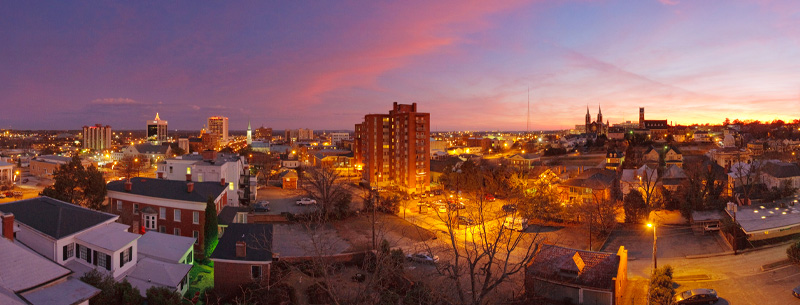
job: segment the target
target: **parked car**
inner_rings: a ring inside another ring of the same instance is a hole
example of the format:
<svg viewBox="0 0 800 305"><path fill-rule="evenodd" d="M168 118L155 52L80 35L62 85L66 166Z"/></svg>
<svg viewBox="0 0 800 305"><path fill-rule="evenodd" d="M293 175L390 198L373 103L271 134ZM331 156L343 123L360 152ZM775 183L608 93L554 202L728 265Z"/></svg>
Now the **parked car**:
<svg viewBox="0 0 800 305"><path fill-rule="evenodd" d="M447 207L444 205L438 205L437 210L440 213L447 213Z"/></svg>
<svg viewBox="0 0 800 305"><path fill-rule="evenodd" d="M419 206L423 206L428 207L431 205L428 202L420 200L417 204Z"/></svg>
<svg viewBox="0 0 800 305"><path fill-rule="evenodd" d="M263 200L262 200L253 204L253 211L256 212L269 212L270 210L269 205L269 201Z"/></svg>
<svg viewBox="0 0 800 305"><path fill-rule="evenodd" d="M486 193L488 194L485 194L484 199L487 201L495 201L496 199L494 195L490 194Z"/></svg>
<svg viewBox="0 0 800 305"><path fill-rule="evenodd" d="M718 297L716 291L712 289L693 289L691 290L684 291L675 295L673 304L677 305L692 304L713 304L718 301Z"/></svg>
<svg viewBox="0 0 800 305"><path fill-rule="evenodd" d="M421 198L415 193L413 194L412 194L411 198L414 200L418 200Z"/></svg>
<svg viewBox="0 0 800 305"><path fill-rule="evenodd" d="M313 199L305 197L296 201L296 204L299 205L306 205L317 204L317 201Z"/></svg>
<svg viewBox="0 0 800 305"><path fill-rule="evenodd" d="M798 286L792 289L792 295L796 297L796 298L800 298L800 286Z"/></svg>
<svg viewBox="0 0 800 305"><path fill-rule="evenodd" d="M529 220L525 218L521 217L507 216L504 221L503 226L503 227L507 229L519 231L523 231L527 229Z"/></svg>
<svg viewBox="0 0 800 305"><path fill-rule="evenodd" d="M458 225L461 226L470 226L475 225L475 221L468 217L462 216L458 216L456 220Z"/></svg>
<svg viewBox="0 0 800 305"><path fill-rule="evenodd" d="M457 209L464 209L466 208L464 203L460 202L456 202L458 203L453 203L449 205L450 209L456 210Z"/></svg>
<svg viewBox="0 0 800 305"><path fill-rule="evenodd" d="M704 230L708 232L709 231L716 231L720 230L719 222L714 222L712 223L706 223L704 226Z"/></svg>
<svg viewBox="0 0 800 305"><path fill-rule="evenodd" d="M502 205L502 210L506 213L513 213L517 211L517 206L513 204Z"/></svg>
<svg viewBox="0 0 800 305"><path fill-rule="evenodd" d="M6 198L6 195L4 193L0 192L0 198Z"/></svg>
<svg viewBox="0 0 800 305"><path fill-rule="evenodd" d="M420 253L412 254L408 254L407 257L408 260L418 262L425 263L429 263L431 264L436 263L440 260L438 256L429 254L430 253L418 252Z"/></svg>

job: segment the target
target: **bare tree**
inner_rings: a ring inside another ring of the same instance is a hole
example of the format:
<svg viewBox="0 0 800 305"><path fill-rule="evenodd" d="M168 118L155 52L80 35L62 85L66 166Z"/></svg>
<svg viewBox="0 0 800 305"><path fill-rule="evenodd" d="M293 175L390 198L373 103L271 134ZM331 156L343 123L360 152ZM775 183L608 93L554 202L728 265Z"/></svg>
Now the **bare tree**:
<svg viewBox="0 0 800 305"><path fill-rule="evenodd" d="M639 181L638 188L643 197L644 200L647 207L652 210L658 205L660 206L660 195L658 191L661 184L662 175L659 173L658 169L651 169L646 165L644 165L635 172Z"/></svg>
<svg viewBox="0 0 800 305"><path fill-rule="evenodd" d="M308 167L303 170L305 174L301 188L307 193L309 197L316 199L321 209L324 219L328 219L332 216L341 216L349 211L349 205L353 196L344 186L344 182L339 175L336 170L330 167Z"/></svg>
<svg viewBox="0 0 800 305"><path fill-rule="evenodd" d="M737 186L741 191L737 194L741 194L740 200L747 205L751 197L759 184L761 184L761 174L765 161L761 160L756 160L749 162L749 158L747 158L740 152L736 157L737 162L731 165L731 174L735 181L733 193L736 193Z"/></svg>
<svg viewBox="0 0 800 305"><path fill-rule="evenodd" d="M117 166L118 175L123 177L127 180L133 177L138 177L145 166L146 156L142 155L137 155L135 156L129 155L122 158Z"/></svg>
<svg viewBox="0 0 800 305"><path fill-rule="evenodd" d="M543 240L537 232L529 233L506 229L502 211L495 202L486 200L485 195L495 187L509 187L508 169L504 167L488 168L488 167L461 173L464 179L471 188L463 192L465 198L470 199L465 209L458 209L458 205L451 205L447 212L438 214L447 227L444 243L447 250L446 256L451 257L438 266L440 272L453 282L455 297L460 304L486 304L489 300L499 298L494 294L499 286L510 282L515 275L524 273L526 267L534 258ZM462 229L459 225L467 217L475 224L466 226ZM520 222L522 217L513 212L509 217ZM521 198L520 196L508 197L513 202Z"/></svg>

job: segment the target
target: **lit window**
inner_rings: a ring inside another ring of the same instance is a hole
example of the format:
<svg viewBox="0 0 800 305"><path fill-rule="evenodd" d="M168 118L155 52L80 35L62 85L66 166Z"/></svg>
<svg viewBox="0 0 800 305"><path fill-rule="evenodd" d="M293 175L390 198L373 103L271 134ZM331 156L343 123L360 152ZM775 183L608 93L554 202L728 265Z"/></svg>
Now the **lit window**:
<svg viewBox="0 0 800 305"><path fill-rule="evenodd" d="M234 190L234 184L235 183L231 182L229 184L229 190Z"/></svg>

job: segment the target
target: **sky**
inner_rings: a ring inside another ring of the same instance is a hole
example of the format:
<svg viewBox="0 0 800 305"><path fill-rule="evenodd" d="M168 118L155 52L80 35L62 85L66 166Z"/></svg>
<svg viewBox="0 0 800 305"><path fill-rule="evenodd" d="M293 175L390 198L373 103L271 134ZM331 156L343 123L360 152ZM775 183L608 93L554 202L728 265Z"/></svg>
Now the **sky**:
<svg viewBox="0 0 800 305"><path fill-rule="evenodd" d="M0 1L0 128L29 129L74 129L98 123L117 129L141 129L158 113L171 129L200 130L210 115L229 116L231 130L244 130L249 120L254 127L332 129L350 130L369 113L388 113L394 102L418 105L418 111L431 113L431 130L533 130L571 128L584 122L587 106L594 120L600 106L605 121L638 121L638 107L645 107L646 119L665 119L676 124L719 123L727 119L790 120L800 118L800 4L796 0L776 1L763 0L489 1L442 0L432 1L102 1Z"/></svg>

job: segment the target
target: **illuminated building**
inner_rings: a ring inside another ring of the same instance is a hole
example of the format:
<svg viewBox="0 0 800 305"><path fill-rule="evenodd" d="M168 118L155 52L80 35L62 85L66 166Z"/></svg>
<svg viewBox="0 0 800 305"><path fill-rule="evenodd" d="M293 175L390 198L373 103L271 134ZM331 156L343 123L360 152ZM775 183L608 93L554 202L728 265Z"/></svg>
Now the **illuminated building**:
<svg viewBox="0 0 800 305"><path fill-rule="evenodd" d="M147 121L147 140L155 145L159 145L162 143L167 141L167 121L161 120L157 112L155 119Z"/></svg>
<svg viewBox="0 0 800 305"><path fill-rule="evenodd" d="M370 114L366 115L363 122L355 125L354 150L354 156L356 160L356 167L360 166L362 178L369 182L370 186L396 185L400 190L409 193L421 193L430 190L430 114L417 112L416 102L410 105L394 103L393 110L386 114Z"/></svg>
<svg viewBox="0 0 800 305"><path fill-rule="evenodd" d="M83 147L87 149L98 150L103 150L108 148L112 146L111 137L112 131L109 125L104 126L101 124L97 124L93 126L83 126Z"/></svg>
<svg viewBox="0 0 800 305"><path fill-rule="evenodd" d="M228 118L219 116L208 117L208 132L218 135L219 139L219 143L222 145L226 145L229 141L228 126Z"/></svg>

